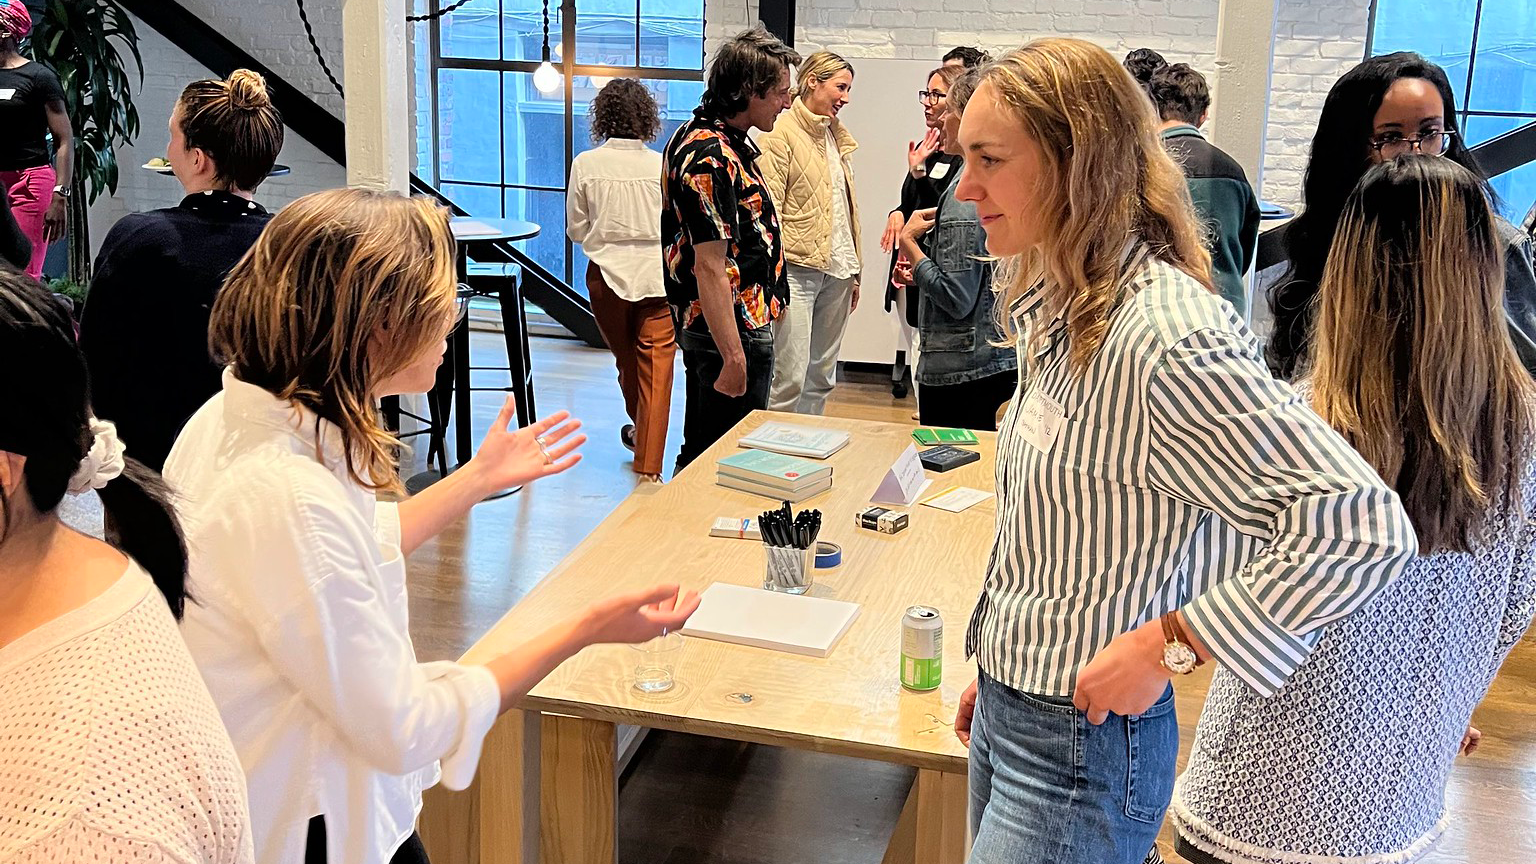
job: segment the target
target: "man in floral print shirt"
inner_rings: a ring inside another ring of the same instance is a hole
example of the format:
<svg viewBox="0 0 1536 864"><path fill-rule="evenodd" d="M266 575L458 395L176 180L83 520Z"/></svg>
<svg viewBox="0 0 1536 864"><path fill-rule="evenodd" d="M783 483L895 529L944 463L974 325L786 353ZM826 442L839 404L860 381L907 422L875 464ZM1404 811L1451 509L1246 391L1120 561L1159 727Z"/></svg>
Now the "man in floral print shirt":
<svg viewBox="0 0 1536 864"><path fill-rule="evenodd" d="M686 375L684 437L676 468L680 471L754 409L766 409L773 368L772 324L789 300L778 217L756 161L760 152L748 136L748 129L771 130L779 113L791 106L790 67L801 59L795 52L760 27L742 33L722 45L711 62L705 95L692 120L677 129L664 151L663 202L661 222L666 289L677 322Z"/></svg>

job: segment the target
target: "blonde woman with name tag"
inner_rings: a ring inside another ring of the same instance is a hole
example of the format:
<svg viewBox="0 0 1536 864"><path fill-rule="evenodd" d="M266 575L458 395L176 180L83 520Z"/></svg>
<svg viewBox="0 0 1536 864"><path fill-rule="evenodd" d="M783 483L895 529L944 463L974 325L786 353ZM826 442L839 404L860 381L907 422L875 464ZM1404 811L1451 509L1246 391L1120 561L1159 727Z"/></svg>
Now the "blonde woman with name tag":
<svg viewBox="0 0 1536 864"><path fill-rule="evenodd" d="M1353 449L1264 367L1254 335L1211 288L1210 266L1183 176L1159 142L1151 105L1133 78L1102 48L1071 38L1034 41L988 66L963 115L960 136L966 163L955 198L973 203L1000 266L998 304L1020 356L1021 386L999 428L997 463L998 529L984 586L965 638L980 678L962 697L955 730L968 745L975 864L1139 864L1153 843L1169 802L1179 745L1171 682L1207 660L1217 661L1258 691L1272 694L1294 672L1324 627L1352 613L1395 578L1416 550L1414 534L1397 496ZM1219 583L1189 566L1190 544L1220 521L1260 540L1248 564Z"/></svg>

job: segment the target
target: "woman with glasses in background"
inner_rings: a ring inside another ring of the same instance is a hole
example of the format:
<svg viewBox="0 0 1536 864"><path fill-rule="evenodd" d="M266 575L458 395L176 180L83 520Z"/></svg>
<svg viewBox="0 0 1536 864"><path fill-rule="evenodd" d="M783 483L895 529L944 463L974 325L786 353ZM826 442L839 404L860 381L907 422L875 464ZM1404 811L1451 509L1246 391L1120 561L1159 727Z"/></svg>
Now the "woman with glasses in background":
<svg viewBox="0 0 1536 864"><path fill-rule="evenodd" d="M1491 202L1496 200L1483 172L1458 129L1457 108L1445 70L1415 53L1400 52L1366 59L1339 79L1326 99L1313 140L1305 178L1303 211L1284 228L1289 270L1269 292L1274 324L1267 348L1267 361L1276 374L1289 379L1305 366L1309 351L1315 300L1338 222L1350 192L1371 166L1409 154L1448 158L1477 176ZM1510 335L1526 369L1536 375L1536 275L1533 271L1530 237L1495 214L1494 227L1502 247L1505 270L1504 305Z"/></svg>
<svg viewBox="0 0 1536 864"><path fill-rule="evenodd" d="M916 344L917 303L915 298L907 298L902 286L894 280L898 264L902 261L898 247L900 231L914 212L936 206L943 193L959 173L960 158L942 151L942 128L949 88L967 70L961 64L946 64L932 71L926 80L925 88L917 92L928 130L922 140L910 142L907 156L909 169L903 180L899 207L889 214L881 239L882 250L893 254L888 270L885 309L898 309L898 350L908 350ZM904 384L897 383L895 396L905 396Z"/></svg>

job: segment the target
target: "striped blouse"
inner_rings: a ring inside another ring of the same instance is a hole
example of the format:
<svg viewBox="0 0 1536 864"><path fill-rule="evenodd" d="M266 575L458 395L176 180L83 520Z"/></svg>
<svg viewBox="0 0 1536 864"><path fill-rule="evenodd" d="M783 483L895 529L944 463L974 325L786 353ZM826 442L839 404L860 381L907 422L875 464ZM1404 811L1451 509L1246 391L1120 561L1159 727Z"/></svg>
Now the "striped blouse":
<svg viewBox="0 0 1536 864"><path fill-rule="evenodd" d="M1043 318L1040 291L1028 292L1014 308L1021 334L1045 327L1032 358L1027 337L1020 340L1021 384L1001 424L996 467L997 525L988 574L966 635L967 650L994 679L1027 693L1071 696L1079 669L1116 636L1181 607L1189 626L1221 663L1262 694L1274 693L1307 656L1323 627L1350 614L1397 576L1416 551L1415 535L1396 495L1349 445L1267 370L1257 341L1229 304L1177 269L1156 259L1144 259L1129 276L1128 294L1111 318L1105 343L1082 376L1071 372L1064 323ZM1191 550L1218 519L1263 542L1259 553L1227 580L1189 566Z"/></svg>

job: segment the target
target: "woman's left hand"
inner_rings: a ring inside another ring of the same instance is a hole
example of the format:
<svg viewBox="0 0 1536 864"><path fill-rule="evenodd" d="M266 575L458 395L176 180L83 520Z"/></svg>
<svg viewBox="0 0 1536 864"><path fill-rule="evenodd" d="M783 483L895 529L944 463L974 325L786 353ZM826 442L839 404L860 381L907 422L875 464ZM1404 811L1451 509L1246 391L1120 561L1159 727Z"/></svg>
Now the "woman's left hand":
<svg viewBox="0 0 1536 864"><path fill-rule="evenodd" d="M51 243L64 237L67 232L67 201L62 197L55 195L45 213L44 220L44 239L46 243Z"/></svg>
<svg viewBox="0 0 1536 864"><path fill-rule="evenodd" d="M1483 734L1478 728L1469 724L1458 749L1459 754L1463 756L1470 756L1477 750L1480 744Z"/></svg>
<svg viewBox="0 0 1536 864"><path fill-rule="evenodd" d="M493 491L506 489L565 471L580 461L581 455L575 451L588 440L585 434L576 434L582 423L570 418L569 412L560 411L521 429L513 427L515 416L515 399L509 396L479 449L466 467L473 469L487 489Z"/></svg>
<svg viewBox="0 0 1536 864"><path fill-rule="evenodd" d="M1134 717L1151 708L1164 693L1172 676L1161 664L1163 644L1160 621L1154 620L1117 637L1080 670L1073 698L1074 705L1086 713L1088 721L1096 725L1103 723L1109 714Z"/></svg>
<svg viewBox="0 0 1536 864"><path fill-rule="evenodd" d="M860 284L856 276L852 286L850 313L856 310L858 306L860 297Z"/></svg>

